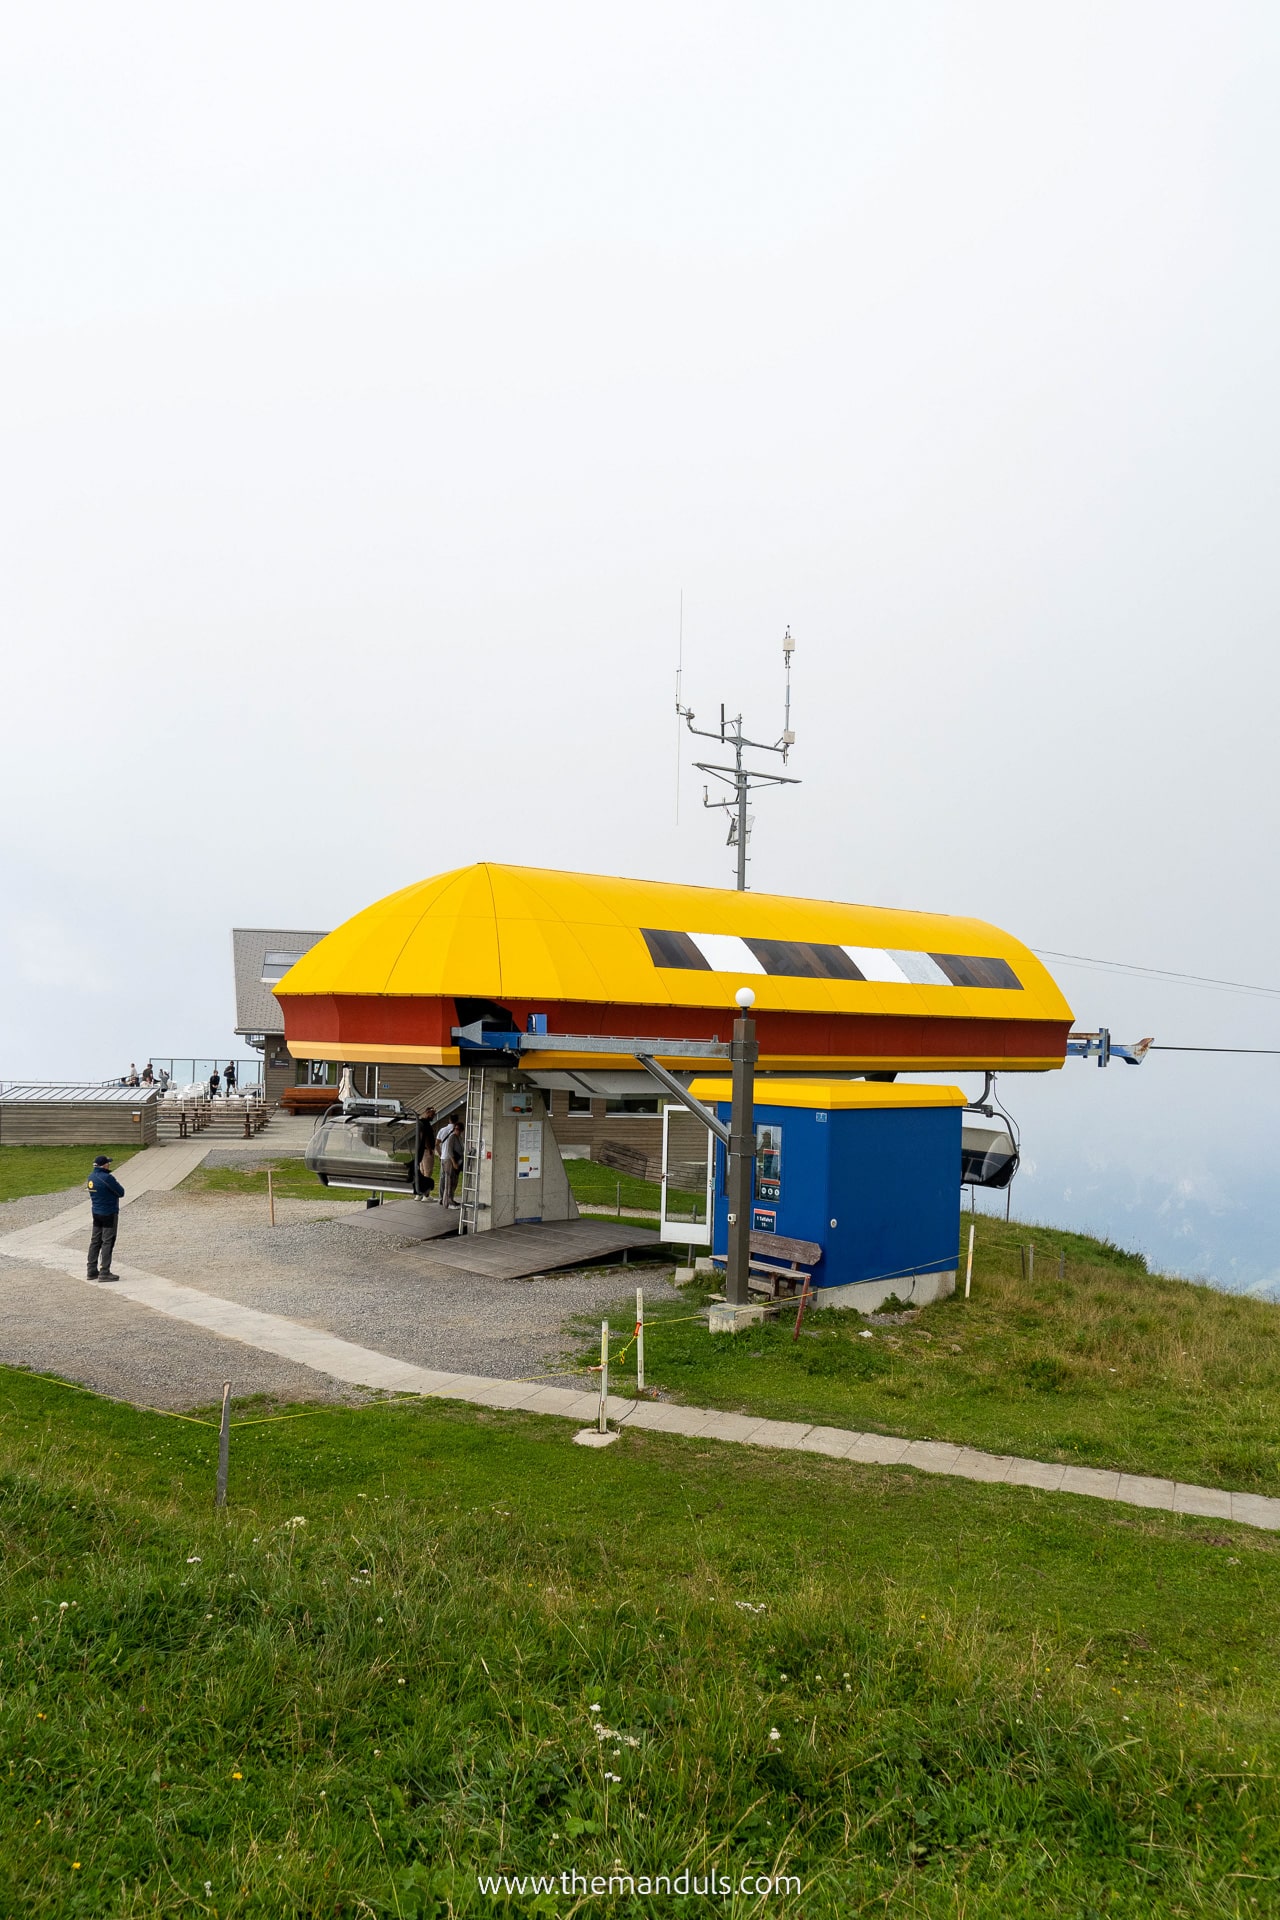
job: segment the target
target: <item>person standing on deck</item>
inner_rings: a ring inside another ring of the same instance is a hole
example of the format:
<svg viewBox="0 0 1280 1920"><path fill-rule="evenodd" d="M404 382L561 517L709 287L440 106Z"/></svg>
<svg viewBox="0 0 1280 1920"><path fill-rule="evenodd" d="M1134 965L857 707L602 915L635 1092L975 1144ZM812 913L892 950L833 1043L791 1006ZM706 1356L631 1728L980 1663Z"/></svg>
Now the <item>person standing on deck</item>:
<svg viewBox="0 0 1280 1920"><path fill-rule="evenodd" d="M224 1089L227 1097L231 1097L237 1090L237 1075L234 1061L227 1063L223 1076Z"/></svg>
<svg viewBox="0 0 1280 1920"><path fill-rule="evenodd" d="M209 1077L208 1087L209 1089L209 1097L212 1099L218 1097L220 1078L219 1070L215 1066Z"/></svg>
<svg viewBox="0 0 1280 1920"><path fill-rule="evenodd" d="M118 1227L119 1205L125 1190L111 1172L111 1155L98 1154L86 1185L90 1194L93 1224L88 1254L87 1279L105 1282L117 1281L119 1277L110 1269Z"/></svg>
<svg viewBox="0 0 1280 1920"><path fill-rule="evenodd" d="M440 1179L439 1202L445 1208L452 1207L461 1156L461 1138L457 1123L451 1118L447 1118L436 1139L436 1148L440 1158Z"/></svg>
<svg viewBox="0 0 1280 1920"><path fill-rule="evenodd" d="M434 1170L436 1141L435 1110L429 1107L422 1116L422 1149L419 1161L419 1173L421 1177L421 1189L418 1198L426 1198L429 1190L434 1183Z"/></svg>

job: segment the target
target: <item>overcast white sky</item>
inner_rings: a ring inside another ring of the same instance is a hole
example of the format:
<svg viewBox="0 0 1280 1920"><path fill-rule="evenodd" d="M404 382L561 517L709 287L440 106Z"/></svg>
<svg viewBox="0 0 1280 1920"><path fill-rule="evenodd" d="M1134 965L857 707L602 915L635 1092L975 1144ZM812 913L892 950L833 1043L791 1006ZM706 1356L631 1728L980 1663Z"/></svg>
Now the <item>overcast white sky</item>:
<svg viewBox="0 0 1280 1920"><path fill-rule="evenodd" d="M758 887L985 915L1036 945L1275 985L1278 273L1276 247L1280 11L1268 4L751 4L227 5L203 12L126 0L108 9L49 1L11 16L0 83L4 677L0 1075L106 1075L133 1058L229 1046L231 924L327 927L395 886L477 857L727 883L722 822L674 805L676 612L684 591L686 694L708 713L724 698L766 732L780 724L780 635L794 629L799 790L761 802L751 878ZM1155 1055L1138 1071L1084 1067L1006 1087L1033 1161L1018 1202L1243 1286L1280 1275L1280 1201L1274 1191L1280 1060ZM1190 1043L1280 1045L1277 1003L1060 969L1081 1023Z"/></svg>

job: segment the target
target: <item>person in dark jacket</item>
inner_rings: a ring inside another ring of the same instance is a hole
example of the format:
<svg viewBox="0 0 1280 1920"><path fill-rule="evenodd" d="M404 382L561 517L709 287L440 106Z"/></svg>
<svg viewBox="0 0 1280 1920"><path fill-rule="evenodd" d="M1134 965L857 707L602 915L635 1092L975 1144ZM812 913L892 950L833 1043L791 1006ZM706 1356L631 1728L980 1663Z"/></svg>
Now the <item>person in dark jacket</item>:
<svg viewBox="0 0 1280 1920"><path fill-rule="evenodd" d="M119 1278L110 1268L118 1227L119 1205L125 1190L110 1171L112 1162L109 1155L101 1154L96 1157L87 1185L90 1194L93 1224L88 1256L88 1279L109 1282Z"/></svg>

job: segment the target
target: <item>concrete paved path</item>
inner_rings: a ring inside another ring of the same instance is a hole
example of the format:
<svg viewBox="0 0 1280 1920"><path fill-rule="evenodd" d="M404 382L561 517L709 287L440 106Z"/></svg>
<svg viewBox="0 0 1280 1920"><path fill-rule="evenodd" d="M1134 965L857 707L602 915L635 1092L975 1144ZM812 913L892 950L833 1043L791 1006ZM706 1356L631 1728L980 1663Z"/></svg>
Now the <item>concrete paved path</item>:
<svg viewBox="0 0 1280 1920"><path fill-rule="evenodd" d="M859 1464L899 1465L980 1482L1018 1485L1280 1531L1280 1499L1197 1486L1160 1478L993 1455L949 1443L910 1440L831 1427L610 1396L607 1412L614 1423L649 1431L826 1456ZM560 1417L582 1424L596 1417L599 1393L424 1368L288 1318L240 1304L119 1262L120 1281L108 1291L164 1315L357 1386ZM0 1239L0 1253L83 1279L84 1254L62 1244L68 1234L87 1225L87 1203ZM125 1198L176 1184L198 1165L208 1147L195 1142L145 1150L121 1171L135 1170Z"/></svg>

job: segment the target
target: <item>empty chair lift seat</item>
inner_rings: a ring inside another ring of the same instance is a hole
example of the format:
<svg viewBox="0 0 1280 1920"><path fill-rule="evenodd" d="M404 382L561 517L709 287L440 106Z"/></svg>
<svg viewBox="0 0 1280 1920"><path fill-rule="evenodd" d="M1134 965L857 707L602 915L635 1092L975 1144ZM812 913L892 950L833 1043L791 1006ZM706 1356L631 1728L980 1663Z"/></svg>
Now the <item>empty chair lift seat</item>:
<svg viewBox="0 0 1280 1920"><path fill-rule="evenodd" d="M870 1313L891 1297L921 1305L953 1291L958 1259L962 1092L956 1087L861 1081L798 1081L758 1079L755 1100L756 1158L751 1226L752 1264L759 1272L765 1237L816 1243L822 1257L811 1267L815 1306L842 1306ZM727 1251L728 1227L723 1148L718 1148L712 1254L723 1259ZM720 1078L695 1081L691 1092L729 1122L731 1082Z"/></svg>

